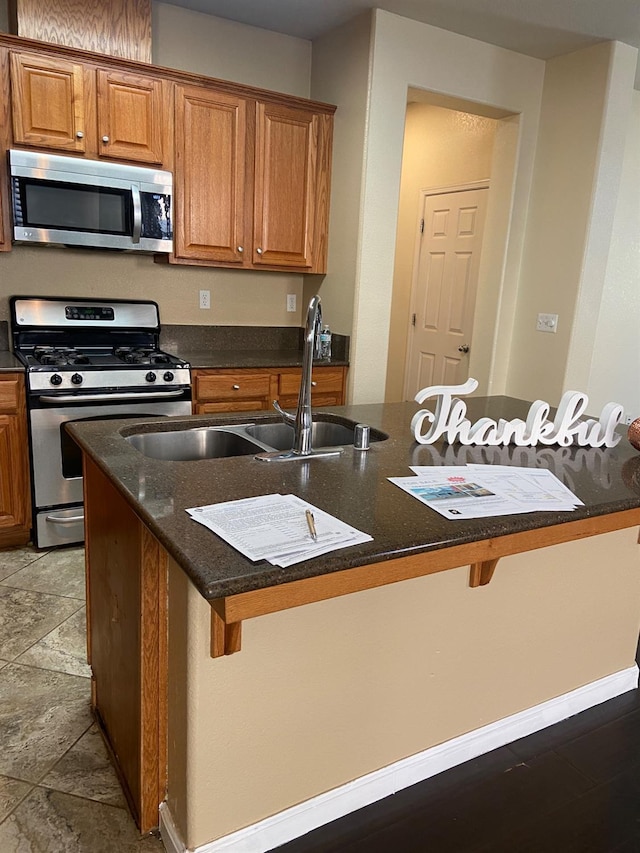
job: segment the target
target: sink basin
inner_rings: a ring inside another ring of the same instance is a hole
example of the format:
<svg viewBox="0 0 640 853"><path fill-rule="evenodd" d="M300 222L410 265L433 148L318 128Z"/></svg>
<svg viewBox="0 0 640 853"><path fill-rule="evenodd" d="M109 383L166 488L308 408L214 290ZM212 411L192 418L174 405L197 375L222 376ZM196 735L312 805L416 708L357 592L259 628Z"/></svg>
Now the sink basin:
<svg viewBox="0 0 640 853"><path fill-rule="evenodd" d="M166 461L187 461L248 455L263 451L263 447L239 433L204 427L192 429L158 432L146 432L126 436L126 440L145 456Z"/></svg>
<svg viewBox="0 0 640 853"><path fill-rule="evenodd" d="M275 451L289 451L293 444L293 428L283 422L267 422L214 426L143 432L128 434L130 427L123 431L124 439L145 456L166 461L191 461L268 453ZM341 423L330 420L313 421L312 432L312 445L314 449L338 448L354 444L355 421L345 420ZM370 442L385 440L388 436L384 433L372 428L370 432Z"/></svg>
<svg viewBox="0 0 640 853"><path fill-rule="evenodd" d="M293 444L294 432L292 427L284 423L269 423L248 425L245 430L247 435L260 441L277 451L290 450ZM320 421L312 423L312 448L319 448L335 447L352 445L354 441L354 428L337 423Z"/></svg>

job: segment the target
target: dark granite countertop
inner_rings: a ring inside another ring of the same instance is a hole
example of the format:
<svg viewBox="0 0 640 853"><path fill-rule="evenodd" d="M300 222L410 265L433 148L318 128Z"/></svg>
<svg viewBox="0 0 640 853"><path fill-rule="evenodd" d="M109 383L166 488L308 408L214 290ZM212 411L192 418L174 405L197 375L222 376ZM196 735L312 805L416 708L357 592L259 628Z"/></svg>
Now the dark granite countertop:
<svg viewBox="0 0 640 853"><path fill-rule="evenodd" d="M72 423L69 431L118 488L135 511L208 600L359 566L475 541L640 507L640 455L624 437L614 449L543 447L472 448L440 442L432 446L416 444L410 429L411 417L419 407L414 403L340 407L333 414L371 425L389 434L389 440L373 443L368 453L346 448L340 457L314 459L306 462L265 463L248 456L192 462L167 462L144 457L126 441L121 432L173 429L225 423L273 420L272 415L174 418L140 424L136 419ZM252 563L203 526L191 520L184 509L223 501L279 492L293 493L374 537L372 541L312 559L284 570L263 561ZM548 468L586 504L572 512L542 512L460 521L448 521L388 481L388 476L410 476L409 465L460 465L473 462ZM526 416L529 403L505 397L479 398L467 398L469 418L474 421L486 415L494 419Z"/></svg>
<svg viewBox="0 0 640 853"><path fill-rule="evenodd" d="M192 351L182 349L178 351L179 356L189 363L192 369L231 368L235 369L250 368L265 368L276 369L302 366L303 356L302 350L248 350ZM347 359L331 358L333 359L313 362L319 366L343 366L348 364Z"/></svg>
<svg viewBox="0 0 640 853"><path fill-rule="evenodd" d="M11 352L0 350L0 372L24 372L24 366Z"/></svg>

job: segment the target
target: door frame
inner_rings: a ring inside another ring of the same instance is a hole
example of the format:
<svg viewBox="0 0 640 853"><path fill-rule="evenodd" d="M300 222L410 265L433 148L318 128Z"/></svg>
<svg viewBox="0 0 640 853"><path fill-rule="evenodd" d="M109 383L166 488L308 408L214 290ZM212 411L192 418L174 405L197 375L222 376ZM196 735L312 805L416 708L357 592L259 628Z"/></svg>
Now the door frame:
<svg viewBox="0 0 640 853"><path fill-rule="evenodd" d="M416 223L416 232L412 270L411 292L409 302L409 311L406 327L406 336L407 344L406 348L403 378L403 401L408 399L408 384L411 359L411 336L413 327L412 318L415 312L418 284L419 263L423 236L420 226L426 198L432 196L458 193L473 190L485 189L490 190L490 178L460 184L441 187L423 188L419 190Z"/></svg>

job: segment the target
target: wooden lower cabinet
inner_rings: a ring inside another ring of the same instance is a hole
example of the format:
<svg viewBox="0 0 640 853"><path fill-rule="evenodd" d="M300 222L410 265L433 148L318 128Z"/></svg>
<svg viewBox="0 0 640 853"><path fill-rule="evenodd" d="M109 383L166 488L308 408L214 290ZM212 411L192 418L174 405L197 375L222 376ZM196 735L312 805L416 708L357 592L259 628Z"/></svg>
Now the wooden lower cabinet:
<svg viewBox="0 0 640 853"><path fill-rule="evenodd" d="M31 510L26 407L24 378L21 373L0 373L0 548L26 544L30 540L31 522Z"/></svg>
<svg viewBox="0 0 640 853"><path fill-rule="evenodd" d="M96 465L85 456L84 485L86 516L86 549L88 655L92 673L92 706L110 752L135 820L141 831L146 832L158 825L158 805L166 798L167 760L167 554Z"/></svg>
<svg viewBox="0 0 640 853"><path fill-rule="evenodd" d="M274 399L284 408L296 408L302 373L301 368L261 369L248 369L199 369L193 371L194 402L193 407L195 414L207 414L250 411L271 411ZM312 406L335 406L344 405L347 367L342 366L314 367L312 382Z"/></svg>

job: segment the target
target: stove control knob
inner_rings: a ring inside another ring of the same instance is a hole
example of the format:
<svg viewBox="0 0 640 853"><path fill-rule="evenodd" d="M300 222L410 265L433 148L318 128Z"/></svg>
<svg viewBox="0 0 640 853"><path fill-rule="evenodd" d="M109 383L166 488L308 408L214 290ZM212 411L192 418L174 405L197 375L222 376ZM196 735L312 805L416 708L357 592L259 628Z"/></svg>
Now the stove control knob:
<svg viewBox="0 0 640 853"><path fill-rule="evenodd" d="M165 372L163 377L164 381L168 382L172 382L174 379L174 374L170 371L166 371L168 372Z"/></svg>
<svg viewBox="0 0 640 853"><path fill-rule="evenodd" d="M62 378L59 374L55 373L50 377L50 383L55 386L58 386L62 384Z"/></svg>
<svg viewBox="0 0 640 853"><path fill-rule="evenodd" d="M78 373L74 373L71 377L71 381L73 385L78 385L82 384L83 380L83 379L82 375Z"/></svg>
<svg viewBox="0 0 640 853"><path fill-rule="evenodd" d="M156 381L156 374L151 371L147 373L145 378L147 382L151 382L151 383Z"/></svg>

